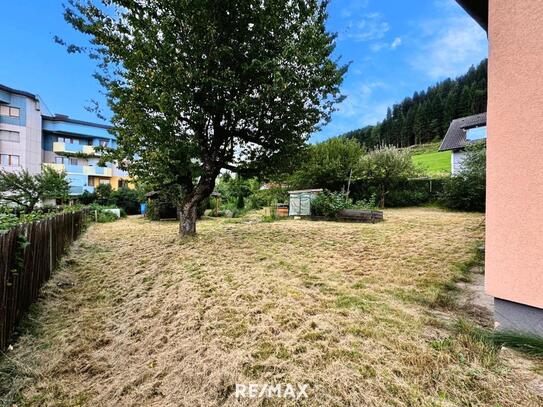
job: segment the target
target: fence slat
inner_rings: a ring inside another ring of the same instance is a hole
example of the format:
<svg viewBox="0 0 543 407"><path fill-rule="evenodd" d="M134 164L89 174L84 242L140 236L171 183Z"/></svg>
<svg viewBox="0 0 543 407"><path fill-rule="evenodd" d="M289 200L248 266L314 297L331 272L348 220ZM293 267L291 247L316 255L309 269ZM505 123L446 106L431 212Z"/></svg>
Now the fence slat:
<svg viewBox="0 0 543 407"><path fill-rule="evenodd" d="M63 213L51 218L16 227L0 235L0 350L5 350L9 343L10 338L16 326L30 306L38 297L40 288L48 279L69 245L80 236L84 228L88 209L75 212ZM25 240L30 242L25 248L24 244Z"/></svg>

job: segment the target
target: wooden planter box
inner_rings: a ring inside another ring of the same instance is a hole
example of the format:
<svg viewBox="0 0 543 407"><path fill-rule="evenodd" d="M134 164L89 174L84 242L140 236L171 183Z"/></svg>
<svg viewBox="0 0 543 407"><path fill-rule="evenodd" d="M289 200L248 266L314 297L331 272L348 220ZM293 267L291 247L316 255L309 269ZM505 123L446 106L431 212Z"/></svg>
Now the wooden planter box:
<svg viewBox="0 0 543 407"><path fill-rule="evenodd" d="M383 212L381 211L366 210L350 209L346 209L341 211L340 211L337 217L342 220L346 220L358 222L374 223L376 222L383 221Z"/></svg>
<svg viewBox="0 0 543 407"><path fill-rule="evenodd" d="M379 222L384 220L383 213L382 211L363 210L351 209L347 209L339 212L336 218L329 218L322 216L312 216L311 219L314 220L333 220L354 222L367 223L372 223Z"/></svg>

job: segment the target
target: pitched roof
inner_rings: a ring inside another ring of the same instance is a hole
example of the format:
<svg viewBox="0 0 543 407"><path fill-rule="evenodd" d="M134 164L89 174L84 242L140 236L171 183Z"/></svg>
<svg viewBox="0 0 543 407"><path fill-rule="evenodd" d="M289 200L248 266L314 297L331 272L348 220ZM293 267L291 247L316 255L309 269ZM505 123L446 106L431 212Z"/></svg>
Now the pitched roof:
<svg viewBox="0 0 543 407"><path fill-rule="evenodd" d="M485 126L486 124L486 112L479 114L456 119L452 121L439 149L441 151L460 149L464 147L466 143L466 130L476 127Z"/></svg>
<svg viewBox="0 0 543 407"><path fill-rule="evenodd" d="M488 31L488 18L489 0L456 0L468 13L485 31Z"/></svg>

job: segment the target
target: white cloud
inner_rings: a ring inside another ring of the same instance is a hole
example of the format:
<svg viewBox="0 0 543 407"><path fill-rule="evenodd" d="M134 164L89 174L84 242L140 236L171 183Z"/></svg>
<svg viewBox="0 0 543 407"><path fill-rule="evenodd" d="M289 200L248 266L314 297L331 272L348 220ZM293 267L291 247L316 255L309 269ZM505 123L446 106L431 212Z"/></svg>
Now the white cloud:
<svg viewBox="0 0 543 407"><path fill-rule="evenodd" d="M358 0L354 1L346 0L342 0L347 2L347 5L341 7L341 16L345 18L349 18L356 14L362 9L368 6L369 0Z"/></svg>
<svg viewBox="0 0 543 407"><path fill-rule="evenodd" d="M355 24L351 24L345 36L357 42L361 42L380 39L383 38L390 28L389 24L385 21L380 13L369 13L359 20Z"/></svg>
<svg viewBox="0 0 543 407"><path fill-rule="evenodd" d="M400 37L395 37L393 41L390 44L387 42L382 41L374 43L370 45L370 50L373 52L378 52L384 49L389 49L393 50L400 46L402 43L402 38Z"/></svg>
<svg viewBox="0 0 543 407"><path fill-rule="evenodd" d="M402 44L402 38L400 37L396 37L390 45L391 49L395 49L396 48Z"/></svg>
<svg viewBox="0 0 543 407"><path fill-rule="evenodd" d="M465 72L469 66L481 60L487 56L487 40L485 32L467 15L454 15L445 19L424 21L417 27L421 35L417 52L412 59L412 66L416 69L423 72L433 80L448 77L455 77Z"/></svg>

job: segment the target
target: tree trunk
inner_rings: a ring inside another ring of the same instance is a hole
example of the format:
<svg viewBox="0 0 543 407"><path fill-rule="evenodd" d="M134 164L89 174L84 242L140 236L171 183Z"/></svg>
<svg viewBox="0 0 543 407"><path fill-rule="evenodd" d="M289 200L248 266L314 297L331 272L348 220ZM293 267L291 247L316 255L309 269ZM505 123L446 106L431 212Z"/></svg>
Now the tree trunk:
<svg viewBox="0 0 543 407"><path fill-rule="evenodd" d="M182 236L194 236L196 233L197 212L199 204L205 199L210 196L213 191L215 184L215 179L218 173L218 170L217 173L213 173L208 176L202 176L196 187L184 197L180 210L180 217L179 234Z"/></svg>
<svg viewBox="0 0 543 407"><path fill-rule="evenodd" d="M179 234L183 236L195 236L196 232L197 209L199 202L195 202L192 198L182 206L180 213L180 217Z"/></svg>
<svg viewBox="0 0 543 407"><path fill-rule="evenodd" d="M384 187L382 186L380 186L380 192L379 203L379 207L380 209L384 209L385 205L385 200L386 192Z"/></svg>

